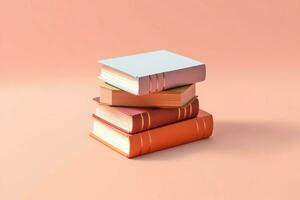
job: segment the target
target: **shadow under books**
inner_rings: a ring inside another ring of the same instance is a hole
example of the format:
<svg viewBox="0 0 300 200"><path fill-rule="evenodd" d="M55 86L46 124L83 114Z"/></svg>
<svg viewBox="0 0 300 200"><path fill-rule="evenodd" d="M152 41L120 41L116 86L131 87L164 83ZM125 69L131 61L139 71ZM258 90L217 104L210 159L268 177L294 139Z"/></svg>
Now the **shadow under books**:
<svg viewBox="0 0 300 200"><path fill-rule="evenodd" d="M138 161L157 160L167 160L179 158L196 154L201 157L201 154L215 153L230 154L228 153L242 152L246 155L268 152L276 150L277 151L290 145L293 145L296 141L300 139L300 136L298 127L280 123L273 123L269 122L263 123L251 122L247 123L243 122L220 122L216 121L213 134L211 138L190 143L148 154L133 159Z"/></svg>

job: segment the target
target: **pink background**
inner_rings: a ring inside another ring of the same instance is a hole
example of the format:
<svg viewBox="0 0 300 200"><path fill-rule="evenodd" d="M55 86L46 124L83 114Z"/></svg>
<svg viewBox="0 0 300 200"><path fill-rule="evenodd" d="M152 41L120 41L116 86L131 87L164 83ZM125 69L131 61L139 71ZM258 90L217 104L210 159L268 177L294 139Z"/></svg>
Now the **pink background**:
<svg viewBox="0 0 300 200"><path fill-rule="evenodd" d="M99 0L85 1L81 0L67 1L50 0L12 1L0 0L0 86L1 90L0 139L0 199L127 199L213 199L300 199L299 189L300 179L300 138L299 131L300 105L300 82L300 0L228 1L197 0L175 1L103 1ZM205 83L198 84L197 89L201 107L214 115L215 121L214 135L211 139L154 153L132 160L128 160L87 136L91 128L91 116L95 106L91 99L98 94L96 77L99 69L96 63L98 59L153 50L168 49L206 62L208 75Z"/></svg>

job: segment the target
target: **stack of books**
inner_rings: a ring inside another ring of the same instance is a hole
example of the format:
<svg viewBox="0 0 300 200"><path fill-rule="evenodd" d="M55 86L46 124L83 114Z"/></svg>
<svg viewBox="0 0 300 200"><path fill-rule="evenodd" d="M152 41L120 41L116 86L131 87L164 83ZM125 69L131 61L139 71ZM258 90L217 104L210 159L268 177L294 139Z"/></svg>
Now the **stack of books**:
<svg viewBox="0 0 300 200"><path fill-rule="evenodd" d="M206 72L206 67L204 63L164 50L151 52L102 60L98 61L101 65L101 70L99 78L100 90L100 96L93 99L97 105L96 111L93 115L94 122L92 131L90 135L101 142L125 156L129 158L190 142L210 137L213 129L213 119L211 114L199 109L199 102L195 90L195 83L205 80Z"/></svg>

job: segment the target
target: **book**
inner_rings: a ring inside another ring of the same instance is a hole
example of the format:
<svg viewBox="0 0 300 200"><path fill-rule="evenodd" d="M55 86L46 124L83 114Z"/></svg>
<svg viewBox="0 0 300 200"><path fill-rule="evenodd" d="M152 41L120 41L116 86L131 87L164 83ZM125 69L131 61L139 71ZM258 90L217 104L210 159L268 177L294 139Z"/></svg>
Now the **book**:
<svg viewBox="0 0 300 200"><path fill-rule="evenodd" d="M129 134L122 131L108 124L104 121L100 119L94 119L93 130L89 135L108 146L114 150L129 158L131 158L152 152L179 145L210 137L212 135L213 127L213 119L212 115L204 111L199 110L197 117L186 120L157 128L141 132L137 134Z"/></svg>
<svg viewBox="0 0 300 200"><path fill-rule="evenodd" d="M181 107L168 109L166 108L148 108L120 107L108 106L104 104L97 103L97 107L93 117L100 118L105 121L109 124L125 132L132 134L155 128L161 126L191 118L197 116L199 109L199 105L198 100L195 96L195 98L185 105ZM96 99L94 99L98 102L96 97Z"/></svg>
<svg viewBox="0 0 300 200"><path fill-rule="evenodd" d="M159 92L171 88L191 84L205 80L206 70L205 64L187 57L165 50L156 51L108 59L98 61L101 65L100 79L116 87L135 95L143 95L155 92Z"/></svg>
<svg viewBox="0 0 300 200"><path fill-rule="evenodd" d="M188 102L195 97L195 84L188 85L174 88L170 89L157 93L153 93L139 96L131 94L101 81L100 84L99 101L105 104L114 106L137 107L156 107L165 108L180 107L184 105Z"/></svg>

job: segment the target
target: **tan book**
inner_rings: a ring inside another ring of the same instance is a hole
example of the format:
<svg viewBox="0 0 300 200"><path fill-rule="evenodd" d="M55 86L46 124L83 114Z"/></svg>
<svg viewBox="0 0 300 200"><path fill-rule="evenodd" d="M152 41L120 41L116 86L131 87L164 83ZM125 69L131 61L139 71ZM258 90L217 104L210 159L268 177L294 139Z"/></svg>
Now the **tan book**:
<svg viewBox="0 0 300 200"><path fill-rule="evenodd" d="M153 107L168 108L181 107L187 103L195 97L195 84L188 85L175 88L156 93L152 93L145 95L137 96L124 91L110 85L101 81L100 82L100 97L99 101L105 104L115 106L138 107Z"/></svg>

